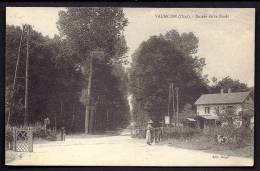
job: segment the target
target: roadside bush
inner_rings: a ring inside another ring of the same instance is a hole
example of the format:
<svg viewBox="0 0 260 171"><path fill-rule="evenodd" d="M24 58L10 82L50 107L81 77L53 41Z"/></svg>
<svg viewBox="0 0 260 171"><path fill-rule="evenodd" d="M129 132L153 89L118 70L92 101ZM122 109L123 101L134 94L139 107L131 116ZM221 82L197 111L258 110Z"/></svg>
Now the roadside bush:
<svg viewBox="0 0 260 171"><path fill-rule="evenodd" d="M215 142L218 144L227 144L232 146L233 147L243 147L247 145L253 145L254 138L253 131L252 131L248 128L243 126L239 128L237 128L232 125L227 125L223 127L221 127L216 129L214 134L215 138Z"/></svg>
<svg viewBox="0 0 260 171"><path fill-rule="evenodd" d="M5 139L7 142L12 142L13 140L13 133L11 129L7 129L9 130L6 130Z"/></svg>
<svg viewBox="0 0 260 171"><path fill-rule="evenodd" d="M33 127L33 138L44 138L44 140L47 136L47 132L45 132L44 126L40 124L35 124Z"/></svg>
<svg viewBox="0 0 260 171"><path fill-rule="evenodd" d="M146 136L146 128L137 128L133 130L134 132L132 136L132 137L141 138L145 138Z"/></svg>
<svg viewBox="0 0 260 171"><path fill-rule="evenodd" d="M13 134L13 130L9 128L6 128L5 135L5 144L6 150L8 150L12 149L12 147L14 139Z"/></svg>
<svg viewBox="0 0 260 171"><path fill-rule="evenodd" d="M240 147L248 145L253 145L254 141L254 132L248 128L246 127L241 127L237 129L234 133L234 135L236 142L235 142L238 147Z"/></svg>
<svg viewBox="0 0 260 171"><path fill-rule="evenodd" d="M192 138L195 134L199 133L199 130L194 128L184 127L171 127L167 128L168 127L164 128L163 129L163 137L167 139L171 138L187 140Z"/></svg>
<svg viewBox="0 0 260 171"><path fill-rule="evenodd" d="M37 129L33 131L33 137L36 138L46 138L47 137L47 133L44 133L46 132L42 129Z"/></svg>

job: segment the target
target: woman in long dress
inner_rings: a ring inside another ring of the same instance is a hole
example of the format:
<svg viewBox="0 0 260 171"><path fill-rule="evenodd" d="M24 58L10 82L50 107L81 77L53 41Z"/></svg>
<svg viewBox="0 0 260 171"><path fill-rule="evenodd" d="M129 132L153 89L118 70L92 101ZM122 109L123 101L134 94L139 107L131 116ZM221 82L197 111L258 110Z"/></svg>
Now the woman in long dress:
<svg viewBox="0 0 260 171"><path fill-rule="evenodd" d="M153 128L151 124L152 124L152 122L148 122L148 124L146 134L146 140L148 145L151 145L152 141L152 128Z"/></svg>

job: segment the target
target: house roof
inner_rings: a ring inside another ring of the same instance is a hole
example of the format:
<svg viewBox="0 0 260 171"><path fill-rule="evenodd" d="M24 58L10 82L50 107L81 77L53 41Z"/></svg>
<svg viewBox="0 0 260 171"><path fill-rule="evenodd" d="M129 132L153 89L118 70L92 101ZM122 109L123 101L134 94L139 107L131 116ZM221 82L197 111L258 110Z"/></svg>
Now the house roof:
<svg viewBox="0 0 260 171"><path fill-rule="evenodd" d="M236 92L230 93L208 94L204 94L202 95L196 100L195 105L208 104L228 104L237 103L241 103L247 98L250 93L250 91L246 92Z"/></svg>

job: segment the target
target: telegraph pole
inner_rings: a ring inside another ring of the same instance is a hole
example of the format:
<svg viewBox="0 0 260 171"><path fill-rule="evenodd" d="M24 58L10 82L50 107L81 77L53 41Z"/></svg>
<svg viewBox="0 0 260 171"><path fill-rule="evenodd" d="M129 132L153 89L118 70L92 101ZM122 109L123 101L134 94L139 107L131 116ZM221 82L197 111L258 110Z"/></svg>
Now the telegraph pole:
<svg viewBox="0 0 260 171"><path fill-rule="evenodd" d="M93 67L93 57L101 59L103 57L104 53L102 50L94 50L96 51L91 51L90 55L90 59L89 74L88 82L87 93L86 107L85 118L85 133L87 134L93 131L91 129L92 125L90 122L92 122L91 115L92 108L91 101L91 93L92 83Z"/></svg>
<svg viewBox="0 0 260 171"><path fill-rule="evenodd" d="M28 124L28 79L29 63L29 36L30 28L31 27L27 26L27 40L26 45L27 49L26 54L26 71L25 80L26 78L25 83L25 110L24 125L27 126Z"/></svg>
<svg viewBox="0 0 260 171"><path fill-rule="evenodd" d="M91 88L92 76L92 70L93 66L92 61L93 63L93 57L91 53L90 55L90 64L89 69L90 67L89 72L88 85L87 90L87 94L86 109L85 124L85 133L89 133L89 126L90 110L91 110L90 103Z"/></svg>
<svg viewBox="0 0 260 171"><path fill-rule="evenodd" d="M109 110L107 108L106 113L106 126L107 124L106 130L109 130Z"/></svg>
<svg viewBox="0 0 260 171"><path fill-rule="evenodd" d="M170 117L170 107L171 93L171 84L170 82L169 88L169 92L168 105L168 117Z"/></svg>
<svg viewBox="0 0 260 171"><path fill-rule="evenodd" d="M174 118L175 112L175 102L174 93L175 95L174 90L174 86L172 82L171 86L172 94L172 100L173 98L172 103L173 108L172 111L173 109L172 114L173 117L171 118Z"/></svg>
<svg viewBox="0 0 260 171"><path fill-rule="evenodd" d="M179 101L178 97L179 99L178 94L179 88L177 87L175 88L176 92L176 112L177 122L177 126L179 126L179 115L178 117L179 113L179 103L178 105Z"/></svg>

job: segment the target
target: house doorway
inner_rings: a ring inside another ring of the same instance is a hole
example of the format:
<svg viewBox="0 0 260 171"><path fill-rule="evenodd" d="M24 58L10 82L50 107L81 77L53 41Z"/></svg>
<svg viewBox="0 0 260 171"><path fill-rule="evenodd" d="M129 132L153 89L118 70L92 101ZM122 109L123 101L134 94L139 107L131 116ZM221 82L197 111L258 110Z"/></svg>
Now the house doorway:
<svg viewBox="0 0 260 171"><path fill-rule="evenodd" d="M200 117L198 117L198 121L199 127L200 129L204 129L204 119Z"/></svg>

